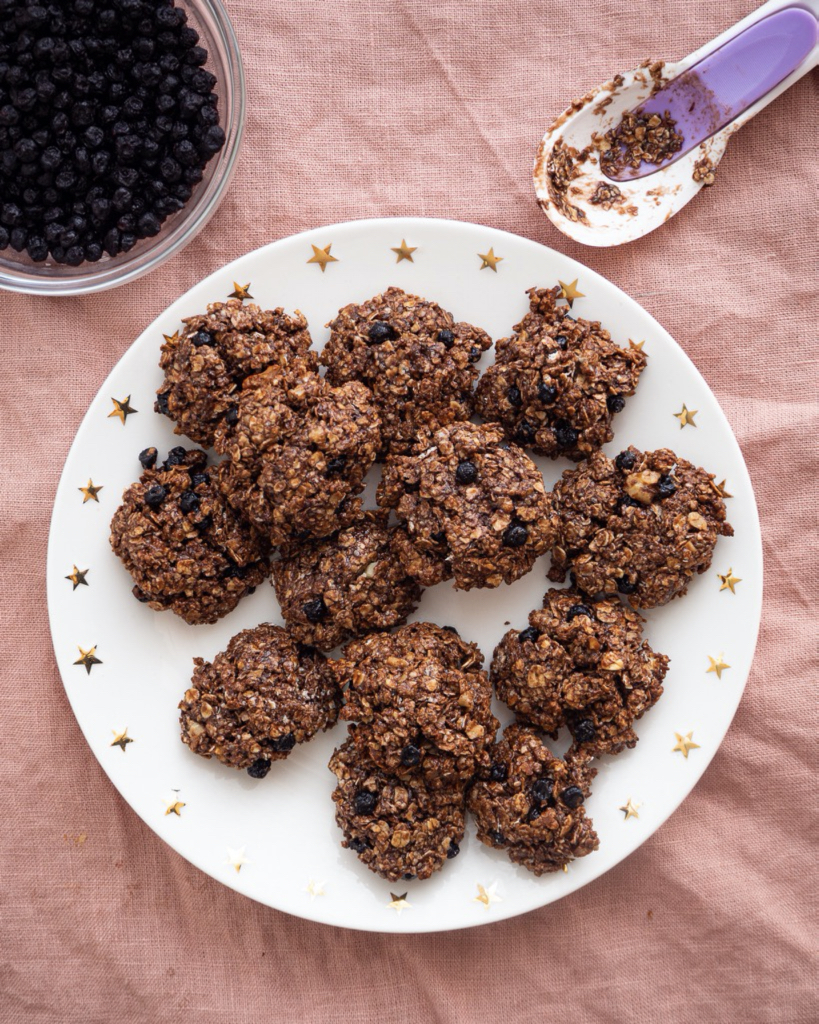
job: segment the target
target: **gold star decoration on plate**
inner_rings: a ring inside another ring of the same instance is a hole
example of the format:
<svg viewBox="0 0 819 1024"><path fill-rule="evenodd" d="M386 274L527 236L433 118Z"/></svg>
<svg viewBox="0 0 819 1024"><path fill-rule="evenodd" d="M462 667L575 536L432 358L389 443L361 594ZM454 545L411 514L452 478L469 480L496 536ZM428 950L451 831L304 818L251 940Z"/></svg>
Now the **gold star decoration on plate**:
<svg viewBox="0 0 819 1024"><path fill-rule="evenodd" d="M645 341L643 340L636 342L629 338L629 349L636 351L642 351L645 343Z"/></svg>
<svg viewBox="0 0 819 1024"><path fill-rule="evenodd" d="M116 417L120 419L121 423L124 425L128 416L132 414L136 414L138 411L130 406L130 393L123 401L112 397L112 401L114 405L114 409L108 414L108 418Z"/></svg>
<svg viewBox="0 0 819 1024"><path fill-rule="evenodd" d="M78 649L80 653L80 658L76 660L73 664L85 667L89 676L94 665L102 664L102 661L95 656L96 645L87 650L78 645Z"/></svg>
<svg viewBox="0 0 819 1024"><path fill-rule="evenodd" d="M132 743L135 741L127 735L127 726L123 731L118 734L116 730L112 730L114 737L114 739L110 745L112 747L118 746L124 753L127 745Z"/></svg>
<svg viewBox="0 0 819 1024"><path fill-rule="evenodd" d="M732 568L729 568L728 572L725 574L716 573L721 583L719 590L721 591L729 589L732 594L735 594L735 586L740 582L742 582L741 578L734 576Z"/></svg>
<svg viewBox="0 0 819 1024"><path fill-rule="evenodd" d="M574 281L568 284L558 280L558 284L560 285L561 293L560 297L567 301L570 308L572 307L575 300L582 297L585 297L584 293L580 293L577 287L578 281L577 277Z"/></svg>
<svg viewBox="0 0 819 1024"><path fill-rule="evenodd" d="M172 814L181 817L181 810L186 804L177 798L176 798L171 801L164 801L166 805L165 816L171 815Z"/></svg>
<svg viewBox="0 0 819 1024"><path fill-rule="evenodd" d="M497 274L497 264L505 258L494 255L494 247L490 247L487 253L483 254L477 253L482 262L481 270L488 268L492 269Z"/></svg>
<svg viewBox="0 0 819 1024"><path fill-rule="evenodd" d="M339 261L335 257L329 254L332 247L332 242L325 247L323 249L311 244L313 251L313 256L305 262L309 264L318 264L322 272L324 272L328 263Z"/></svg>
<svg viewBox="0 0 819 1024"><path fill-rule="evenodd" d="M90 477L87 484L87 486L77 488L83 493L83 504L90 500L100 503L97 494L103 489L103 485L97 486L94 485Z"/></svg>
<svg viewBox="0 0 819 1024"><path fill-rule="evenodd" d="M498 882L493 882L490 886L485 887L479 883L477 885L478 895L473 898L473 901L481 903L488 909L493 903L502 902L502 898L497 895Z"/></svg>
<svg viewBox="0 0 819 1024"><path fill-rule="evenodd" d="M174 344L180 340L180 336L178 331L175 331L173 335L162 334L166 343L170 344Z"/></svg>
<svg viewBox="0 0 819 1024"><path fill-rule="evenodd" d="M311 879L305 889L305 891L311 896L311 902L316 898L314 897L325 895L324 881L318 881Z"/></svg>
<svg viewBox="0 0 819 1024"><path fill-rule="evenodd" d="M624 805L618 808L619 810L624 812L624 820L627 821L630 817L639 818L638 808L642 806L641 804L635 804L630 796Z"/></svg>
<svg viewBox="0 0 819 1024"><path fill-rule="evenodd" d="M77 566L73 564L73 569L72 573L64 577L67 580L71 581L73 585L73 590L76 590L78 586L83 585L87 586L89 585L85 577L90 570L79 570Z"/></svg>
<svg viewBox="0 0 819 1024"><path fill-rule="evenodd" d="M234 291L230 293L228 297L239 299L243 301L247 299L253 299L253 297L250 293L250 282L244 285L241 285L234 281L233 281Z"/></svg>
<svg viewBox="0 0 819 1024"><path fill-rule="evenodd" d="M714 672L720 680L723 671L729 669L731 666L723 660L724 656L721 652L717 660L709 656L708 657L710 664L709 668L706 670L706 674Z"/></svg>
<svg viewBox="0 0 819 1024"><path fill-rule="evenodd" d="M397 254L396 263L400 263L402 260L406 260L410 262L414 262L412 255L417 249L419 247L414 247L408 246L405 239L402 239L400 247L392 247L390 250Z"/></svg>
<svg viewBox="0 0 819 1024"><path fill-rule="evenodd" d="M687 760L690 750L700 748L699 744L693 742L693 730L684 737L675 731L675 736L677 740L676 745L672 748L672 752L680 752Z"/></svg>
<svg viewBox="0 0 819 1024"><path fill-rule="evenodd" d="M250 863L245 856L246 847L236 849L228 847L227 850L228 855L227 859L227 863L239 873L242 866Z"/></svg>
<svg viewBox="0 0 819 1024"><path fill-rule="evenodd" d="M683 402L681 412L673 414L680 422L680 429L682 429L689 424L696 428L696 424L694 420L695 415L698 413L698 410L689 410Z"/></svg>
<svg viewBox="0 0 819 1024"><path fill-rule="evenodd" d="M390 892L391 902L387 904L388 908L395 909L399 916L406 909L411 909L412 905L406 900L407 893L399 895Z"/></svg>
<svg viewBox="0 0 819 1024"><path fill-rule="evenodd" d="M714 480L711 481L711 485L718 495L720 497L724 499L732 498L734 496L726 491L726 480L724 479L721 483L717 484Z"/></svg>

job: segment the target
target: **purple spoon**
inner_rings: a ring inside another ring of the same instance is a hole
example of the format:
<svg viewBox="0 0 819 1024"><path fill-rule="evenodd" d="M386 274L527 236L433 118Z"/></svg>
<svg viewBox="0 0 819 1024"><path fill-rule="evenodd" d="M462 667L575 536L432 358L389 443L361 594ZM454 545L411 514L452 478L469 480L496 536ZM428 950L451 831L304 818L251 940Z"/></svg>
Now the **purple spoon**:
<svg viewBox="0 0 819 1024"><path fill-rule="evenodd" d="M666 84L633 111L635 115L668 115L676 122L675 131L682 136L681 148L659 163L642 162L636 168L627 163L606 171L606 177L621 182L643 178L671 165L733 121L790 75L809 55L817 43L817 20L812 12L797 5L776 11L747 28Z"/></svg>

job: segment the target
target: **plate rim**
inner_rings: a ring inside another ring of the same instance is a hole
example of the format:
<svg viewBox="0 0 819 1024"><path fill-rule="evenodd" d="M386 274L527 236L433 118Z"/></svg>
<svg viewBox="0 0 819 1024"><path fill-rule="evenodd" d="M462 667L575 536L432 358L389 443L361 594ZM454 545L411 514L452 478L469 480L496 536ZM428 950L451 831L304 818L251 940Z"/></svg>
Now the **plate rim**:
<svg viewBox="0 0 819 1024"><path fill-rule="evenodd" d="M714 392L685 349L638 300L599 272L557 249L523 235L486 224L452 218L397 216L351 219L310 228L277 238L230 260L190 286L157 314L121 353L93 395L64 456L63 465L54 493L46 553L46 587L49 628L56 667L75 721L91 753L118 794L153 833L176 854L215 881L270 909L319 924L378 934L430 934L484 926L540 910L603 877L639 850L688 798L719 751L739 708L752 668L761 625L764 587L764 552L758 507L752 478L743 453L729 421ZM292 243L333 232L379 228L390 225L409 232L416 224L445 230L476 229L491 232L493 241L507 238L545 252L580 269L584 277L613 290L638 307L665 344L670 341L709 396L750 484L751 501L747 509L753 529L746 542L752 544L761 576L752 601L753 636L747 647L749 653L748 670L737 689L734 704L723 728L718 731L706 761L689 762L690 786L682 797L663 806L656 818L647 821L636 846L592 878L567 881L560 895L523 910L497 905L493 916L457 924L405 919L397 914L378 925L362 921L332 921L314 912L313 901L305 905L304 913L282 909L245 892L236 878L218 876L196 857L181 853L122 793L107 766L95 752L76 709L63 671L53 625L57 582L52 569L56 563L57 534L56 509L69 492L67 469L96 401L123 362L150 332L160 331L159 325L178 304L183 302L192 290L208 285L250 256L258 257L283 243Z"/></svg>

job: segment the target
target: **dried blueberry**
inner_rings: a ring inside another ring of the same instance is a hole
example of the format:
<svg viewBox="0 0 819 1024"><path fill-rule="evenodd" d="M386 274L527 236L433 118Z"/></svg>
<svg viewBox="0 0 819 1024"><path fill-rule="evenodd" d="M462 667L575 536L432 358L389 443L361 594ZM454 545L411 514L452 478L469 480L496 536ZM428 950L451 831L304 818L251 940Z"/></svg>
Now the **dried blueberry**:
<svg viewBox="0 0 819 1024"><path fill-rule="evenodd" d="M568 346L568 338L564 335L558 335L555 339L556 343L560 349L565 350Z"/></svg>
<svg viewBox="0 0 819 1024"><path fill-rule="evenodd" d="M487 834L492 843L496 846L501 846L505 844L506 840L504 833L500 830L490 830Z"/></svg>
<svg viewBox="0 0 819 1024"><path fill-rule="evenodd" d="M156 463L158 455L156 447L149 447L140 452L138 457L140 462L144 469L149 469L154 467Z"/></svg>
<svg viewBox="0 0 819 1024"><path fill-rule="evenodd" d="M482 357L483 352L481 348L477 346L471 346L469 354L468 359L470 363L475 363L479 361Z"/></svg>
<svg viewBox="0 0 819 1024"><path fill-rule="evenodd" d="M454 346L455 336L451 330L443 329L438 332L438 339L447 349L451 349Z"/></svg>
<svg viewBox="0 0 819 1024"><path fill-rule="evenodd" d="M344 471L346 464L346 456L342 455L331 458L327 463L325 474L328 477L336 476L340 474Z"/></svg>
<svg viewBox="0 0 819 1024"><path fill-rule="evenodd" d="M271 766L271 761L264 758L259 758L252 763L247 769L247 773L251 778L258 779L264 778L269 773Z"/></svg>
<svg viewBox="0 0 819 1024"><path fill-rule="evenodd" d="M209 514L207 514L195 523L196 530L201 533L205 532L211 528L213 524L213 517Z"/></svg>
<svg viewBox="0 0 819 1024"><path fill-rule="evenodd" d="M536 435L536 428L526 420L522 420L518 426L514 436L514 441L521 446L527 446L533 441Z"/></svg>
<svg viewBox="0 0 819 1024"><path fill-rule="evenodd" d="M589 719L581 719L574 724L572 731L575 740L580 743L587 743L593 741L596 735L596 730L593 722Z"/></svg>
<svg viewBox="0 0 819 1024"><path fill-rule="evenodd" d="M621 508L626 507L634 507L638 508L643 507L640 502L633 498L629 495L624 493L618 497L618 502Z"/></svg>
<svg viewBox="0 0 819 1024"><path fill-rule="evenodd" d="M620 395L611 395L607 397L606 403L609 413L615 414L621 412L625 407L625 399Z"/></svg>
<svg viewBox="0 0 819 1024"><path fill-rule="evenodd" d="M508 777L508 769L507 765L501 762L493 762L490 767L489 772L489 777L492 782L505 782Z"/></svg>
<svg viewBox="0 0 819 1024"><path fill-rule="evenodd" d="M209 346L213 345L215 340L213 335L209 332L203 329L200 329L193 334L190 339L191 343L195 347Z"/></svg>
<svg viewBox="0 0 819 1024"><path fill-rule="evenodd" d="M349 840L348 843L348 847L357 854L361 854L370 848L369 844L365 841L357 837Z"/></svg>
<svg viewBox="0 0 819 1024"><path fill-rule="evenodd" d="M366 790L361 790L355 795L353 803L356 815L368 815L372 813L375 808L377 801L376 795Z"/></svg>
<svg viewBox="0 0 819 1024"><path fill-rule="evenodd" d="M183 446L176 446L170 450L166 459L163 464L163 468L167 469L184 463L187 452Z"/></svg>
<svg viewBox="0 0 819 1024"><path fill-rule="evenodd" d="M296 739L294 734L291 732L284 735L268 741L269 745L274 752L286 753L292 750L296 744Z"/></svg>
<svg viewBox="0 0 819 1024"><path fill-rule="evenodd" d="M421 760L421 752L418 747L412 744L407 744L400 753L400 763L406 767L413 767L418 765Z"/></svg>
<svg viewBox="0 0 819 1024"><path fill-rule="evenodd" d="M571 606L566 613L566 619L569 623L576 617L581 615L586 616L591 619L595 619L592 612L585 604L578 603Z"/></svg>
<svg viewBox="0 0 819 1024"><path fill-rule="evenodd" d="M573 448L577 443L579 435L577 430L573 428L565 421L559 421L554 428L555 438L558 445L562 448Z"/></svg>
<svg viewBox="0 0 819 1024"><path fill-rule="evenodd" d="M383 321L376 321L369 326L368 335L370 344L381 344L397 337L397 333L391 325Z"/></svg>
<svg viewBox="0 0 819 1024"><path fill-rule="evenodd" d="M190 478L192 487L196 487L210 482L210 476L205 472L194 470L190 474Z"/></svg>
<svg viewBox="0 0 819 1024"><path fill-rule="evenodd" d="M576 808L582 804L584 798L582 790L577 786L572 785L562 790L560 794L560 798L565 805L572 809Z"/></svg>
<svg viewBox="0 0 819 1024"><path fill-rule="evenodd" d="M429 538L435 543L440 545L446 543L446 532L442 530L432 533Z"/></svg>
<svg viewBox="0 0 819 1024"><path fill-rule="evenodd" d="M522 398L521 393L518 387L514 385L508 387L506 394L507 400L512 407L520 407L522 403Z"/></svg>
<svg viewBox="0 0 819 1024"><path fill-rule="evenodd" d="M147 489L144 496L145 503L152 508L158 508L164 501L167 495L167 490L162 484L156 484Z"/></svg>
<svg viewBox="0 0 819 1024"><path fill-rule="evenodd" d="M673 477L667 474L663 474L659 479L657 483L657 493L660 498L665 498L669 497L675 493L677 489L677 484Z"/></svg>
<svg viewBox="0 0 819 1024"><path fill-rule="evenodd" d="M238 410L236 406L234 406L229 409L225 415L225 421L228 426L235 426L238 420L239 416Z"/></svg>
<svg viewBox="0 0 819 1024"><path fill-rule="evenodd" d="M547 777L538 779L532 784L531 791L532 799L538 804L546 804L550 802L552 798L552 792L554 783L553 779Z"/></svg>
<svg viewBox="0 0 819 1024"><path fill-rule="evenodd" d="M636 455L633 451L627 450L623 450L615 459L615 466L622 471L628 471L632 469L636 462Z"/></svg>
<svg viewBox="0 0 819 1024"><path fill-rule="evenodd" d="M629 581L626 577L622 577L617 580L617 591L625 595L633 594L637 588L637 584Z"/></svg>
<svg viewBox="0 0 819 1024"><path fill-rule="evenodd" d="M474 463L468 460L460 461L456 469L455 478L458 483L464 485L473 483L477 477L477 468Z"/></svg>
<svg viewBox="0 0 819 1024"><path fill-rule="evenodd" d="M447 859L453 859L458 856L460 852L460 848L457 842L451 839L446 853Z"/></svg>
<svg viewBox="0 0 819 1024"><path fill-rule="evenodd" d="M531 625L523 630L518 635L518 641L522 643L529 641L530 642L537 642L541 634L541 632Z"/></svg>
<svg viewBox="0 0 819 1024"><path fill-rule="evenodd" d="M544 405L552 405L557 400L558 392L556 387L543 382L539 385L538 392L538 400Z"/></svg>
<svg viewBox="0 0 819 1024"><path fill-rule="evenodd" d="M516 548L525 545L528 538L528 530L525 524L517 520L513 520L506 529L503 534L503 544L508 547Z"/></svg>
<svg viewBox="0 0 819 1024"><path fill-rule="evenodd" d="M185 515L195 511L200 506L200 498L194 491L188 490L183 493L180 499L180 509Z"/></svg>
<svg viewBox="0 0 819 1024"><path fill-rule="evenodd" d="M323 598L319 597L304 604L302 609L305 616L311 623L316 624L322 621L328 615L328 610Z"/></svg>
<svg viewBox="0 0 819 1024"><path fill-rule="evenodd" d="M454 627L450 625L444 625L442 628L443 630L454 634L459 636L458 630Z"/></svg>

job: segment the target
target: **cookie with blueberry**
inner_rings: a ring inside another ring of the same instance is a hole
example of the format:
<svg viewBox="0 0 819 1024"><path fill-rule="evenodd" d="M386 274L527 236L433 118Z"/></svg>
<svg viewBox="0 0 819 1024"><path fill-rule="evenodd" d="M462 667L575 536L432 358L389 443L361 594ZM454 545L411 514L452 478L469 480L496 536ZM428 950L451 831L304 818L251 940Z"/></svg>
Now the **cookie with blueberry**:
<svg viewBox="0 0 819 1024"><path fill-rule="evenodd" d="M245 379L238 400L234 423L217 427L215 449L229 458L225 476L225 492L231 504L276 546L292 540L304 541L326 537L355 521L360 507L351 500L363 490L365 475L375 459L381 443L380 421L370 391L356 381L335 387L313 371L273 367Z"/></svg>
<svg viewBox="0 0 819 1024"><path fill-rule="evenodd" d="M592 603L574 588L564 590L550 589L545 596L542 609L531 612L526 629L508 631L495 649L489 673L499 698L511 708L520 721L531 723L556 740L560 728L567 726L574 740L570 752L586 757L614 754L636 745L637 737L633 724L659 700L669 661L666 655L656 653L643 638L643 618L615 596Z"/></svg>
<svg viewBox="0 0 819 1024"><path fill-rule="evenodd" d="M553 545L556 530L551 496L546 490L540 472L523 450L506 442L499 426L457 423L438 431L408 454L389 457L376 495L380 506L394 509L402 528L394 544L407 572L426 587L452 578L457 589L493 588L516 580L531 570L536 559Z"/></svg>
<svg viewBox="0 0 819 1024"><path fill-rule="evenodd" d="M388 525L388 512L367 510L351 525L326 538L316 541L292 542L282 547L272 567L272 579L283 617L290 631L298 640L327 651L353 638L401 625L417 606L422 592L420 586L407 574L392 547L396 528Z"/></svg>
<svg viewBox="0 0 819 1024"><path fill-rule="evenodd" d="M542 742L535 728L519 724L507 726L500 742L491 751L492 764L474 783L468 792L467 807L476 819L478 840L491 848L505 851L512 862L523 866L537 875L558 871L578 858L586 856L599 848L599 841L591 819L586 816L585 804L596 770L581 760L565 760L555 757Z"/></svg>
<svg viewBox="0 0 819 1024"><path fill-rule="evenodd" d="M273 762L285 759L295 747L336 723L340 696L334 677L323 655L298 643L281 627L263 623L253 629L244 630L231 639L226 649L215 656L212 663L196 657L191 682L179 705L182 741L195 753L206 758L215 757L226 766L246 770L251 777L259 779L267 775Z"/></svg>
<svg viewBox="0 0 819 1024"><path fill-rule="evenodd" d="M429 787L422 776L400 778L381 769L372 761L365 750L349 739L332 755L329 765L338 782L332 798L336 806L336 820L344 835L342 846L353 851L370 870L391 882L427 878L458 854L465 829L464 789L462 785L442 789Z"/></svg>
<svg viewBox="0 0 819 1024"><path fill-rule="evenodd" d="M487 675L482 669L483 657L476 645L462 640L454 630L419 621L399 628L393 634L377 633L349 643L333 666L339 685L347 688L340 718L357 724L350 729L351 738L384 772L404 778L422 776L428 786L445 789L466 782L486 760L486 749L493 742L498 723L491 711L491 689Z"/></svg>
<svg viewBox="0 0 819 1024"><path fill-rule="evenodd" d="M613 438L612 417L625 407L627 397L633 395L647 359L641 350L619 348L599 323L571 316L568 307L557 305L561 290L531 288L529 292L530 310L509 337L496 342L496 362L486 370L476 388L475 409L484 419L501 424L509 440L540 455L553 458L566 457L580 462Z"/></svg>
<svg viewBox="0 0 819 1024"><path fill-rule="evenodd" d="M139 457L144 469L141 478L127 489L111 523L110 544L134 580L133 595L156 610L170 610L191 624L211 624L231 612L245 595L252 592L269 574L269 545L231 506L223 495L224 465L209 466L207 455L200 450L187 450L179 445L159 464L156 448L145 449Z"/></svg>
<svg viewBox="0 0 819 1024"><path fill-rule="evenodd" d="M455 322L454 317L436 303L392 287L363 303L346 305L329 324L331 334L320 358L327 367L327 379L334 385L357 380L371 389L383 426L383 447L385 452L407 452L420 437L448 424L469 419L473 411L473 388L478 376L476 364L491 345L490 337L481 329L466 323Z"/></svg>
<svg viewBox="0 0 819 1024"><path fill-rule="evenodd" d="M548 578L561 583L569 572L578 589L591 597L621 593L636 608L653 608L685 594L692 577L709 569L718 537L734 535L726 516L726 507L712 475L665 448L644 453L631 446L612 459L599 452L573 470L565 471L553 490L558 529Z"/></svg>
<svg viewBox="0 0 819 1024"><path fill-rule="evenodd" d="M248 377L271 367L317 369L317 355L310 350L311 340L306 319L299 311L289 316L282 308L263 310L256 304L230 299L209 304L206 312L185 318L183 330L166 337L161 349L160 366L164 373L164 379L158 391L155 409L175 421L175 433L182 434L207 447L213 446L218 426L228 430L235 417L242 382Z"/></svg>

